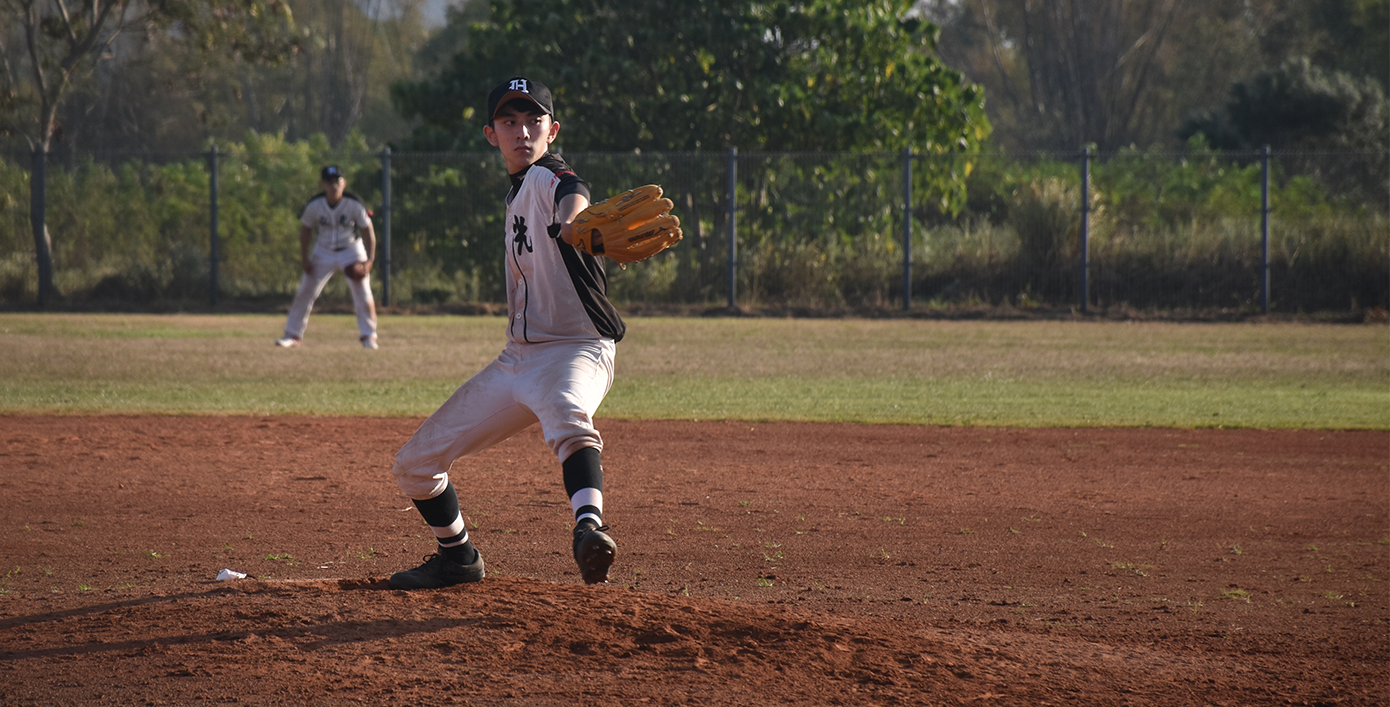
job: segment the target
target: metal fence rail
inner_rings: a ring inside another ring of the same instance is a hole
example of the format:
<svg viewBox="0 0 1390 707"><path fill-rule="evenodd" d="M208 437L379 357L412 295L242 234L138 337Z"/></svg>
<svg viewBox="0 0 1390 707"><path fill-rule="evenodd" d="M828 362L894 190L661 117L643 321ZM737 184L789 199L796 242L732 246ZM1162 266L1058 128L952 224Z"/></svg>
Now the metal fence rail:
<svg viewBox="0 0 1390 707"><path fill-rule="evenodd" d="M1382 154L1282 152L1266 149L1253 153L1060 153L1035 155L807 153L562 153L591 186L595 200L643 183L661 183L682 221L687 238L672 251L624 269L610 268L610 294L620 303L836 309L944 307L979 304L1052 307L1306 311L1385 307L1390 303L1387 165ZM78 301L166 302L215 307L225 300L278 302L291 296L298 281L298 210L317 191L317 167L331 161L344 167L351 189L372 207L378 238L377 296L384 305L504 301L502 197L510 185L497 153L462 153L261 151L251 144L198 154L136 155L116 153L0 157L0 305L46 307L57 297ZM340 278L325 296L346 298Z"/></svg>

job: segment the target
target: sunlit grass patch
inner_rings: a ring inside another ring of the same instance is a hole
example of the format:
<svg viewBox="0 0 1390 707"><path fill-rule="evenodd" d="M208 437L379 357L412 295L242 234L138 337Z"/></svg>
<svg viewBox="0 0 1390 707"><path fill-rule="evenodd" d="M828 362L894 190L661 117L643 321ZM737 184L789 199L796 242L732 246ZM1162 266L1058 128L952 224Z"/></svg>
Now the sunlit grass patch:
<svg viewBox="0 0 1390 707"><path fill-rule="evenodd" d="M598 415L634 419L721 419L999 426L1139 426L1388 429L1390 423L1390 346L1382 327L1297 324L1217 324L947 321L837 319L823 320L630 317L628 337L618 345L615 383ZM382 316L380 351L364 351L357 343L355 321L348 315L313 315L303 346L289 351L272 346L284 319L273 315L166 315L0 314L0 332L8 354L0 360L0 413L289 414L419 416L431 413L455 388L495 357L505 344L506 320L500 317Z"/></svg>

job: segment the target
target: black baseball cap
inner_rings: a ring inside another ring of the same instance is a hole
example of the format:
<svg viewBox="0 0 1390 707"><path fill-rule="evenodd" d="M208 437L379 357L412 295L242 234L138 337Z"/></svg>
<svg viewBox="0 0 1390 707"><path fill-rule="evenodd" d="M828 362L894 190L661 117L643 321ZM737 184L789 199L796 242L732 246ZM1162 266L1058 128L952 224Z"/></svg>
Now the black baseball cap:
<svg viewBox="0 0 1390 707"><path fill-rule="evenodd" d="M498 109L515 98L525 98L534 103L546 114L554 116L553 102L550 90L540 82L518 76L500 84L491 91L488 98L487 122L491 123Z"/></svg>
<svg viewBox="0 0 1390 707"><path fill-rule="evenodd" d="M338 179L343 178L343 174L339 167L335 165L330 165L322 168L321 173L321 180L326 182L331 181L335 181Z"/></svg>

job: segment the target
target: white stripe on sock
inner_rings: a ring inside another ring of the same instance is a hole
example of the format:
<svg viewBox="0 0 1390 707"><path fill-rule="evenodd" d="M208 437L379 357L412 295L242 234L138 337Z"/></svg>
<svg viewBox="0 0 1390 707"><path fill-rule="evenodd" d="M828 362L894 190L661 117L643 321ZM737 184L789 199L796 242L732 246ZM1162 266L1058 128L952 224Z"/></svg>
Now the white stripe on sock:
<svg viewBox="0 0 1390 707"><path fill-rule="evenodd" d="M467 540L467 535L464 520L460 513L452 523L446 527L439 527L431 526L431 529L438 539L450 538L463 532L463 538L455 543L451 543L450 546L460 544Z"/></svg>
<svg viewBox="0 0 1390 707"><path fill-rule="evenodd" d="M577 513L580 508L584 506L592 506L598 509L602 513L603 505L602 491L592 487L588 487L578 490L571 498L571 503L572 511Z"/></svg>

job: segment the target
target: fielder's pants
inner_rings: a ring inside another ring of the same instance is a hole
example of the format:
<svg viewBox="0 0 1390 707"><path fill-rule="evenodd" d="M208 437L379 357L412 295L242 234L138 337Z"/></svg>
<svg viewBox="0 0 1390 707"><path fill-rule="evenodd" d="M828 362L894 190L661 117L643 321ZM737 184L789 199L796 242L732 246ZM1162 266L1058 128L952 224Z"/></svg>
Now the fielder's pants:
<svg viewBox="0 0 1390 707"><path fill-rule="evenodd" d="M421 426L397 454L392 472L404 494L414 500L425 500L441 494L449 482L448 473L454 461L489 448L539 421L546 442L561 462L583 447L602 449L602 440L591 419L613 382L615 343L608 339L523 344L510 343L494 361L462 385Z"/></svg>
<svg viewBox="0 0 1390 707"><path fill-rule="evenodd" d="M315 247L310 256L311 273L306 273L302 276L300 286L291 306L285 328L285 334L297 339L302 339L313 304L332 275L352 264L369 260L364 245L359 239L353 245L339 251L330 251ZM356 317L361 337L376 336L376 320L374 300L370 287L370 274L359 281L347 277L347 282L352 295Z"/></svg>

